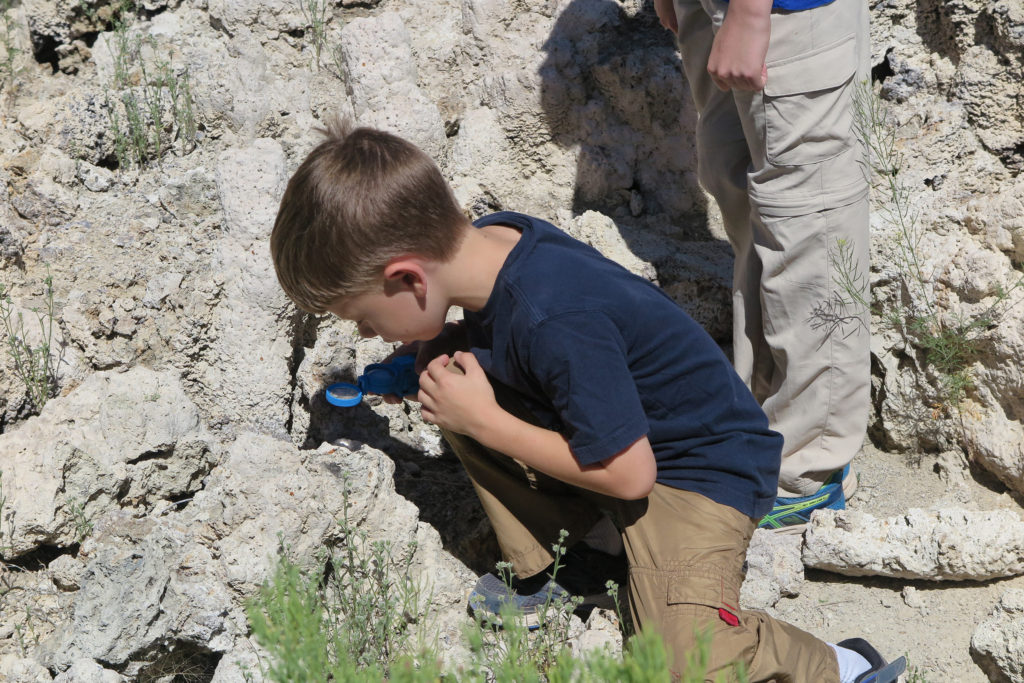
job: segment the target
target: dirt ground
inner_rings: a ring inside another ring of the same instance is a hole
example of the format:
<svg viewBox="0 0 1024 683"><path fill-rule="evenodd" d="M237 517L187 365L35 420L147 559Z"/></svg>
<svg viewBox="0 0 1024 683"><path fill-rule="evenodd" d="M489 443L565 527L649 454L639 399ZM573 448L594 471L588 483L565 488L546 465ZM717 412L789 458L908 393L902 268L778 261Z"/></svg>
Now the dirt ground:
<svg viewBox="0 0 1024 683"><path fill-rule="evenodd" d="M778 602L775 614L831 642L854 636L866 637L889 659L904 653L910 666L909 683L986 683L988 679L970 657L970 639L977 625L986 619L1004 592L1012 588L1024 588L1024 577L981 582L939 582L843 576L809 569L800 596ZM997 480L983 472L965 472L963 463L952 462L950 468L943 468L935 455L918 456L888 453L868 445L853 463L860 477L860 488L847 505L879 517L897 516L912 508L960 508L986 510L1005 508L1021 511L1021 505Z"/></svg>

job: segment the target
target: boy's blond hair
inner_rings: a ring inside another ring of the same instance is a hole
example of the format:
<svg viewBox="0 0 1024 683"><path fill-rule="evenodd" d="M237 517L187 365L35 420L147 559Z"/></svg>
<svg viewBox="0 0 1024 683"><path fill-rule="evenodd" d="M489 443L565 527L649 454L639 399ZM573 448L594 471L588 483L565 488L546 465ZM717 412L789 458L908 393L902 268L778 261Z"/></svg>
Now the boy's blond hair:
<svg viewBox="0 0 1024 683"><path fill-rule="evenodd" d="M369 292L383 285L382 272L389 259L411 253L444 262L452 258L468 221L459 208L450 189L433 160L414 145L390 133L365 127L353 129L348 122L333 118L323 131L327 138L311 152L291 178L282 199L270 240L271 254L279 281L288 296L304 311L320 314L342 297Z"/></svg>

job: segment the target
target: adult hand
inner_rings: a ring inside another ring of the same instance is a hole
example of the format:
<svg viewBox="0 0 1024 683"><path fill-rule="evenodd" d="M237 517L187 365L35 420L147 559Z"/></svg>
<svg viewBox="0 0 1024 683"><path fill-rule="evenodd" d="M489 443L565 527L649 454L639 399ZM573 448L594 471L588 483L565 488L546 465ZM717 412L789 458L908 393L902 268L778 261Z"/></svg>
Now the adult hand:
<svg viewBox="0 0 1024 683"><path fill-rule="evenodd" d="M723 91L732 89L748 91L761 91L767 82L767 71L765 61L769 43L771 24L770 20L771 0L730 0L722 26L715 36L709 58L707 70L716 86Z"/></svg>
<svg viewBox="0 0 1024 683"><path fill-rule="evenodd" d="M420 377L420 389L418 398L422 405L422 414L424 419L446 429L475 438L487 424L496 411L501 410L496 401L494 393L486 374L473 354L469 352L457 351L452 358L445 354L432 360ZM461 373L447 367L453 362L463 369Z"/></svg>
<svg viewBox="0 0 1024 683"><path fill-rule="evenodd" d="M678 33L678 23L674 5L674 0L654 0L656 16L657 15L662 26L676 34Z"/></svg>

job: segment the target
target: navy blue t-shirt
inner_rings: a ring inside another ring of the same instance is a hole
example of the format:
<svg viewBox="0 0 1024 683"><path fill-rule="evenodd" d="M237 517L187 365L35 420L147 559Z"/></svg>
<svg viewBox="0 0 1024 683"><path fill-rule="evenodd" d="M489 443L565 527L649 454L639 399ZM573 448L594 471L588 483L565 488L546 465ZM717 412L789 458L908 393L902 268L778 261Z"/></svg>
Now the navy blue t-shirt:
<svg viewBox="0 0 1024 683"><path fill-rule="evenodd" d="M646 434L657 460L657 482L699 493L757 519L767 513L775 501L783 437L770 429L764 413L709 335L661 290L544 221L514 212L500 212L476 220L477 227L501 223L521 230L522 236L504 263L485 308L464 314L471 348L488 375L519 392L544 427L563 433L580 465L594 464L615 455Z"/></svg>

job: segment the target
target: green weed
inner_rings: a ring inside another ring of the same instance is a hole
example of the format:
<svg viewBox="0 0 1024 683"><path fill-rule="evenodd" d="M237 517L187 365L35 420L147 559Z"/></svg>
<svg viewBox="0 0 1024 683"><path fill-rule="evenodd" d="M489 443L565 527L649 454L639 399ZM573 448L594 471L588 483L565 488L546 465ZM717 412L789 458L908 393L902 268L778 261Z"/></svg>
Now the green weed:
<svg viewBox="0 0 1024 683"><path fill-rule="evenodd" d="M423 634L424 600L422 587L411 575L411 559L416 547L408 549L405 559L397 558L392 543L385 541L370 542L349 520L348 481L344 485L344 514L339 523L344 534L344 544L336 553L325 552L318 556L315 570L303 570L282 556L271 580L263 586L258 597L247 606L250 625L257 640L273 656L268 675L275 681L378 680L410 675L423 668L433 670L432 658L427 657L418 662L411 658L415 636Z"/></svg>
<svg viewBox="0 0 1024 683"><path fill-rule="evenodd" d="M35 412L40 412L53 393L56 383L53 371L53 360L52 349L54 314L54 290L51 276L47 276L44 282L44 308L33 308L41 338L38 344L31 343L26 333L24 317L21 312L14 314L12 298L0 284L0 322L3 326L7 353L13 362L15 375L25 388L27 397Z"/></svg>
<svg viewBox="0 0 1024 683"><path fill-rule="evenodd" d="M70 500L69 507L75 528L75 537L77 542L81 543L92 534L94 527L93 521L87 515L82 504L76 500Z"/></svg>
<svg viewBox="0 0 1024 683"><path fill-rule="evenodd" d="M622 656L603 649L580 659L572 657L568 645L568 618L579 602L550 599L540 620L545 626L531 632L523 615L508 605L497 619L484 618L466 631L472 661L457 672L443 672L435 652L413 636L413 626L423 626L424 605L407 561L396 561L388 544L370 543L350 526L347 513L340 522L346 533L342 547L307 571L281 556L273 575L246 608L254 638L270 654L270 661L261 665L265 676L280 683L299 681L329 681L422 683L449 680L495 683L591 683L604 682L651 683L672 680L664 644L656 632L646 631L628 639ZM705 634L689 658L680 683L705 682L711 641ZM554 572L558 571L564 549L564 534L554 548L557 557ZM741 667L736 668L730 680L748 681ZM499 567L511 581L508 564ZM617 586L608 587L617 599ZM714 680L727 680L725 672Z"/></svg>
<svg viewBox="0 0 1024 683"><path fill-rule="evenodd" d="M899 150L892 114L873 91L869 82L859 83L855 98L855 127L866 149L865 170L875 196L874 208L894 230L895 239L890 244L893 260L899 274L899 287L903 294L902 300L879 314L882 324L899 334L920 353L919 358L937 374L941 404L957 409L974 383L970 368L980 354L984 334L1002 318L1008 308L1017 301L1012 297L1017 290L1024 290L1024 274L1008 288L999 289L993 302L984 310L969 316L944 316L938 307L932 272L927 272L922 257L922 242L925 231L913 202L913 191L904 181L904 156ZM864 313L869 307L866 284L854 274L860 272L859 263L850 257L849 245L839 243L830 255L835 281L841 293L829 310L846 316Z"/></svg>
<svg viewBox="0 0 1024 683"><path fill-rule="evenodd" d="M299 7L306 22L306 33L309 37L309 42L314 54L314 68L326 68L337 77L341 78L341 57L340 46L332 48L329 44L327 25L330 18L331 0L298 0ZM329 63L324 62L329 58Z"/></svg>
<svg viewBox="0 0 1024 683"><path fill-rule="evenodd" d="M116 24L111 41L114 71L113 80L114 100L108 98L107 103L115 153L119 167L140 166L160 160L170 149L184 155L195 148L198 128L189 69L175 70L167 58L160 56L158 43L151 37L143 37L129 30L124 22Z"/></svg>
<svg viewBox="0 0 1024 683"><path fill-rule="evenodd" d="M0 35L0 86L16 75L16 61L22 52L18 42L19 25L14 18L11 11L15 5L14 0L0 0L0 15L3 25Z"/></svg>
<svg viewBox="0 0 1024 683"><path fill-rule="evenodd" d="M923 671L918 667L912 665L907 667L906 676L906 683L928 683L927 678L927 673Z"/></svg>

